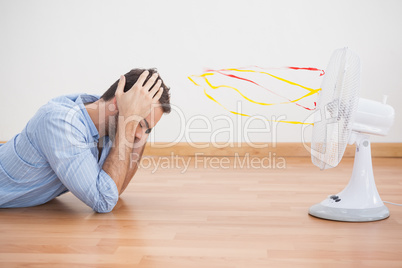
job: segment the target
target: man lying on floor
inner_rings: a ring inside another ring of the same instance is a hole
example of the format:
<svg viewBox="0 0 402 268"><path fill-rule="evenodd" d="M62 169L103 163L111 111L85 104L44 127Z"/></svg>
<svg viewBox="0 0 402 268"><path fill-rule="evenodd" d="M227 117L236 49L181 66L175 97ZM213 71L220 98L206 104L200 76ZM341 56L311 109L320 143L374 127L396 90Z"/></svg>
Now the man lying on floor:
<svg viewBox="0 0 402 268"><path fill-rule="evenodd" d="M0 207L4 208L33 206L43 204L69 191L97 212L110 212L116 204L120 195L125 189L137 170L138 165L132 163L134 155L137 164L141 158L149 132L159 121L164 113L170 113L170 102L169 89L162 81L155 69L134 69L115 82L101 97L92 95L82 94L64 96L56 98L40 108L22 131L0 147Z"/></svg>

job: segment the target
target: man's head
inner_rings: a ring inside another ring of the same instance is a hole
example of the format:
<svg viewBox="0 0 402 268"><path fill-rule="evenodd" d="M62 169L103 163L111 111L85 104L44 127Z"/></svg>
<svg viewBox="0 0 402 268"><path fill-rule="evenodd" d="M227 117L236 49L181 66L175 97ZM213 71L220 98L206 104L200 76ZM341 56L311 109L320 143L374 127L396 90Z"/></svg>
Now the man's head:
<svg viewBox="0 0 402 268"><path fill-rule="evenodd" d="M138 141L147 136L151 130L158 122L164 113L170 113L171 109L170 102L170 96L169 92L170 88L164 84L163 80L162 80L159 75L158 79L162 81L161 87L163 87L163 92L159 100L159 104L152 109L150 114L140 122L135 134L136 140ZM130 90L137 81L139 77L143 72L147 70L149 73L144 83L145 84L154 73L157 73L156 69L133 69L125 75L126 83L125 82L124 92ZM115 94L119 81L118 79L101 97L103 101L116 104ZM108 132L109 136L113 137L115 133L118 114L118 110L111 122L107 117Z"/></svg>
<svg viewBox="0 0 402 268"><path fill-rule="evenodd" d="M126 79L126 83L124 88L124 92L125 92L132 88L137 81L139 77L143 72L147 70L149 73L144 83L146 83L153 74L158 72L156 69L133 69L131 71L124 75ZM159 102L164 113L170 113L171 109L170 102L170 94L169 92L170 88L165 85L163 81L159 76L162 82L161 87L163 87L163 91L162 95L159 100ZM101 97L104 101L108 101L114 98L115 94L119 81L118 79Z"/></svg>

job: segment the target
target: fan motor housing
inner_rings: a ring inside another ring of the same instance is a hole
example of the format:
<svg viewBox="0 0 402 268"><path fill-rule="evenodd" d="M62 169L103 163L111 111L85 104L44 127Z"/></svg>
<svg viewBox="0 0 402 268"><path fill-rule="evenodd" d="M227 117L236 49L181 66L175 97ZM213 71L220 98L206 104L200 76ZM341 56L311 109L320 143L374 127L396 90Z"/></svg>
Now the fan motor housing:
<svg viewBox="0 0 402 268"><path fill-rule="evenodd" d="M393 107L384 103L363 98L359 98L358 107L353 121L352 130L357 132L377 135L386 136L394 122L395 112Z"/></svg>

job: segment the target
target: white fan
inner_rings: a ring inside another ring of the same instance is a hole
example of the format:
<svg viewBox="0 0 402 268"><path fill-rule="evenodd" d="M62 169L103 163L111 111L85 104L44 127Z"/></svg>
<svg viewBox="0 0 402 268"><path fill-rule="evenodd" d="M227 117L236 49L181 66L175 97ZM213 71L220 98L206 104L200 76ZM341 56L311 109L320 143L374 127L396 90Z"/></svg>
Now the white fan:
<svg viewBox="0 0 402 268"><path fill-rule="evenodd" d="M385 103L386 99L382 103L366 99L359 98L360 80L360 61L358 56L348 48L343 48L335 51L331 58L322 83L318 99L314 122L311 148L312 162L322 170L337 166L343 157L347 144L356 144L355 160L352 175L348 185L340 193L330 196L318 204L312 206L309 210L310 215L320 218L339 221L359 222L380 220L389 217L389 210L383 203L379 195L375 184L372 166L369 134L386 135L393 123L394 117L394 109Z"/></svg>

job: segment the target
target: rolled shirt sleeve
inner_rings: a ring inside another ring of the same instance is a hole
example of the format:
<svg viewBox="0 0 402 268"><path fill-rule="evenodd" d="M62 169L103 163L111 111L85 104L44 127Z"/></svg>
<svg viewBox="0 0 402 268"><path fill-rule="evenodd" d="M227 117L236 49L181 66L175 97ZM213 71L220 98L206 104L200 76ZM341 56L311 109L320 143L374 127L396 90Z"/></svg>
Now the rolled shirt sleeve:
<svg viewBox="0 0 402 268"><path fill-rule="evenodd" d="M35 133L38 145L52 168L64 186L78 198L97 212L103 213L110 212L117 203L119 196L116 184L113 180L99 165L96 158L91 150L97 149L94 141L90 139L87 133L87 127L84 120L79 116L79 112L72 109L59 109L50 113L46 113L38 123Z"/></svg>

